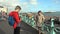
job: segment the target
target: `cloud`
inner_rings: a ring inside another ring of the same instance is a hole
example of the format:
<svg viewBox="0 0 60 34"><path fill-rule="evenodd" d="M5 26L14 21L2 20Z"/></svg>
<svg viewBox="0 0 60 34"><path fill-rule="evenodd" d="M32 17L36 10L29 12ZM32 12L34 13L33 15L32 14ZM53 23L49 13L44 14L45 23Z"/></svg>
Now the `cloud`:
<svg viewBox="0 0 60 34"><path fill-rule="evenodd" d="M59 0L53 0L55 4L59 4L60 2Z"/></svg>
<svg viewBox="0 0 60 34"><path fill-rule="evenodd" d="M14 10L12 9L16 7L14 6L20 5L20 1L18 0L0 0L0 6L4 6L8 7L9 10Z"/></svg>
<svg viewBox="0 0 60 34"><path fill-rule="evenodd" d="M22 11L29 11L31 6L30 4L32 4L32 5L37 5L37 0L30 0L29 2L28 1L21 0L21 1L20 0L0 0L0 5L2 5L2 6L7 6L9 10L9 11L13 10L15 8L15 6L19 5L20 6L22 7ZM31 3L29 4L29 3ZM23 2L22 2L23 1Z"/></svg>
<svg viewBox="0 0 60 34"><path fill-rule="evenodd" d="M4 2L4 0L0 0L0 2Z"/></svg>
<svg viewBox="0 0 60 34"><path fill-rule="evenodd" d="M28 5L28 2L23 2L23 5Z"/></svg>
<svg viewBox="0 0 60 34"><path fill-rule="evenodd" d="M18 4L19 6L19 0L9 0L11 1L7 0L0 0L0 4L2 5L11 6L16 6Z"/></svg>
<svg viewBox="0 0 60 34"><path fill-rule="evenodd" d="M0 0L0 5L6 6L11 8L12 6L12 8L18 5L23 7L24 5L24 7L28 5L28 2L22 2L18 0L12 0L8 1L10 0L7 0L3 1L5 0Z"/></svg>
<svg viewBox="0 0 60 34"><path fill-rule="evenodd" d="M30 0L30 3L33 5L37 5L37 0Z"/></svg>

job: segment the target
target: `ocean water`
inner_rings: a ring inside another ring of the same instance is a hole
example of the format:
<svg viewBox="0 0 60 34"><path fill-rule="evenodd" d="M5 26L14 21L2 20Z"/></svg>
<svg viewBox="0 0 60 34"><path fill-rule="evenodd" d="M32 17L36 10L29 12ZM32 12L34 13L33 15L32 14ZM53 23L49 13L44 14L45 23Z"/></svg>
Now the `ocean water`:
<svg viewBox="0 0 60 34"><path fill-rule="evenodd" d="M55 16L60 17L60 12L54 12L48 13L44 12L43 14L46 16Z"/></svg>

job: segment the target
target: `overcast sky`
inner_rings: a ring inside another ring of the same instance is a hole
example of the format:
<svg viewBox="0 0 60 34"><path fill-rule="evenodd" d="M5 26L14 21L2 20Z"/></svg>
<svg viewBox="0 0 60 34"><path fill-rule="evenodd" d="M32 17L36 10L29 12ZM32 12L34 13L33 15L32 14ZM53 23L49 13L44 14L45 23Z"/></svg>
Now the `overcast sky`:
<svg viewBox="0 0 60 34"><path fill-rule="evenodd" d="M22 10L20 11L25 12L36 12L40 10L44 12L51 11L60 11L60 0L0 0L0 5L2 5L8 7L9 11L14 9L16 5L17 7L17 5L21 6Z"/></svg>

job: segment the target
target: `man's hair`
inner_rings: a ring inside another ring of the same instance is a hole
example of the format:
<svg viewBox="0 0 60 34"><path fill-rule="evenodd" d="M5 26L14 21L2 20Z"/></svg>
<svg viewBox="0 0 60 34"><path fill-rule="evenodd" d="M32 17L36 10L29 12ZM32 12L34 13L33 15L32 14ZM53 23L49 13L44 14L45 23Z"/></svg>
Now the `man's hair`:
<svg viewBox="0 0 60 34"><path fill-rule="evenodd" d="M21 10L21 7L20 6L16 6L15 11L17 9Z"/></svg>
<svg viewBox="0 0 60 34"><path fill-rule="evenodd" d="M40 11L42 10L38 11L38 13L43 13Z"/></svg>

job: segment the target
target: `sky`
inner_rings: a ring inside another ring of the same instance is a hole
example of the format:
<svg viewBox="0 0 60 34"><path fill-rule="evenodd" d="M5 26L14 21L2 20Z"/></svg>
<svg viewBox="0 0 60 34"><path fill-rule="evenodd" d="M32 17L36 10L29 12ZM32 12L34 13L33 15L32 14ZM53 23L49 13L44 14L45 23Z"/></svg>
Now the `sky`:
<svg viewBox="0 0 60 34"><path fill-rule="evenodd" d="M8 7L9 11L14 10L15 6L19 5L19 7L20 5L22 9L21 12L38 12L40 10L43 12L51 12L60 11L60 0L0 0L0 5Z"/></svg>

